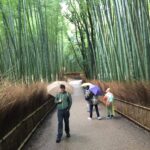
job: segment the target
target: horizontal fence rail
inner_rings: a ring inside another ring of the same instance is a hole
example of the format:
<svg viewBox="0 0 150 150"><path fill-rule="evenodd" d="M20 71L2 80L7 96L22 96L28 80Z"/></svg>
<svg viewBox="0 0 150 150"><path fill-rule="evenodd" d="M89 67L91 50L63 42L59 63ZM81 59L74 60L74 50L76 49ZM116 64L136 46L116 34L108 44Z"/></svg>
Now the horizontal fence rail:
<svg viewBox="0 0 150 150"><path fill-rule="evenodd" d="M0 150L7 150L18 149L22 149L22 148L32 134L43 120L47 115L50 111L52 111L55 107L54 101L51 100L46 102L43 105L38 108L33 112L26 117L26 118L21 121L10 131L1 139L0 140Z"/></svg>
<svg viewBox="0 0 150 150"><path fill-rule="evenodd" d="M119 99L116 98L115 101L115 108L116 112L120 113L121 114L129 119L140 126L149 131L150 131L150 108L142 106L129 102Z"/></svg>

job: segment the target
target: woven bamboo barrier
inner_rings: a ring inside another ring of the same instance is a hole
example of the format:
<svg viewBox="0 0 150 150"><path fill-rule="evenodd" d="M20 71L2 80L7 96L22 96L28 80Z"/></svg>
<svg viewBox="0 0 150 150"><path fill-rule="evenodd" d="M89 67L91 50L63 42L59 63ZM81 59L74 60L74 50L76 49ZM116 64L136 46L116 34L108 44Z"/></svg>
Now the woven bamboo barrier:
<svg viewBox="0 0 150 150"><path fill-rule="evenodd" d="M48 101L43 104L43 105L38 108L24 119L19 123L9 132L1 139L0 140L0 150L10 150L21 149L28 140L32 134L43 120L47 115L50 111L52 111L55 106L54 103L54 101Z"/></svg>
<svg viewBox="0 0 150 150"><path fill-rule="evenodd" d="M150 108L142 106L128 102L123 100L117 99L115 99L115 107L117 108L115 108L117 112L123 115L137 124L147 130L150 131Z"/></svg>

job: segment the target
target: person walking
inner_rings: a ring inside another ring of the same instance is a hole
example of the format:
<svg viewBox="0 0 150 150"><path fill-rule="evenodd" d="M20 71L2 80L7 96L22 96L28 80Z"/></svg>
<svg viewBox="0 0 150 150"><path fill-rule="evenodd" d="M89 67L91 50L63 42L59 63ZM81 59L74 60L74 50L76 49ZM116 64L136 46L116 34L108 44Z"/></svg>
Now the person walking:
<svg viewBox="0 0 150 150"><path fill-rule="evenodd" d="M90 109L90 116L87 118L90 120L92 120L93 114L93 107L95 107L96 115L97 115L97 119L100 120L101 119L100 114L98 109L98 105L99 101L98 103L98 97L96 96L90 91L89 95L86 97L87 102L88 101Z"/></svg>
<svg viewBox="0 0 150 150"><path fill-rule="evenodd" d="M58 132L56 140L56 143L60 143L63 133L63 121L64 119L65 127L66 137L69 138L70 136L69 120L70 114L70 110L72 103L72 99L71 95L67 92L66 93L65 87L66 86L62 84L61 83L60 88L61 91L56 95L55 102L57 105L57 109L58 125Z"/></svg>

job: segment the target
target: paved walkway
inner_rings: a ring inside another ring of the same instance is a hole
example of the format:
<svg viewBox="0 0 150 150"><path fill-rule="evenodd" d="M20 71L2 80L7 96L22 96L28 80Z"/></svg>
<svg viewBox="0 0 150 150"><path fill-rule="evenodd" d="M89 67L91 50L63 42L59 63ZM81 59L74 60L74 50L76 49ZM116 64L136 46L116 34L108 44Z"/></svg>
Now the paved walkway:
<svg viewBox="0 0 150 150"><path fill-rule="evenodd" d="M31 139L24 148L24 150L150 150L150 134L126 119L118 115L115 119L107 120L104 118L101 120L97 120L94 111L94 116L95 118L91 121L87 119L88 115L86 111L86 104L84 100L84 96L82 90L77 82L72 82L75 91L73 95L73 103L71 111L70 123L71 133L71 139L66 139L65 134L60 144L55 143L57 127L57 120L56 111L49 115L42 125L36 132ZM100 112L103 117L106 115L105 108L100 104Z"/></svg>

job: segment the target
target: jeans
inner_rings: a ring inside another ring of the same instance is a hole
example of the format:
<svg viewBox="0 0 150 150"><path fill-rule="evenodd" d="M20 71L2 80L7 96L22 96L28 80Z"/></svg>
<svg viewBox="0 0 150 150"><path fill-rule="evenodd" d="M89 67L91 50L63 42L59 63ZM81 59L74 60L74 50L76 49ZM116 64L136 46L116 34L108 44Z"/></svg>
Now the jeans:
<svg viewBox="0 0 150 150"><path fill-rule="evenodd" d="M98 118L100 116L98 108L98 105L97 104L95 105L90 104L90 116L92 119L93 111L93 106L95 106L95 108L97 116Z"/></svg>
<svg viewBox="0 0 150 150"><path fill-rule="evenodd" d="M70 133L69 122L69 118L70 114L69 110L65 109L63 110L58 110L57 114L58 120L58 130L57 139L61 139L61 138L63 134L63 121L64 119L65 126L65 130L66 134L69 134Z"/></svg>

